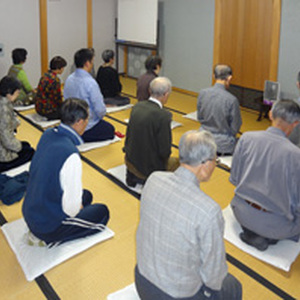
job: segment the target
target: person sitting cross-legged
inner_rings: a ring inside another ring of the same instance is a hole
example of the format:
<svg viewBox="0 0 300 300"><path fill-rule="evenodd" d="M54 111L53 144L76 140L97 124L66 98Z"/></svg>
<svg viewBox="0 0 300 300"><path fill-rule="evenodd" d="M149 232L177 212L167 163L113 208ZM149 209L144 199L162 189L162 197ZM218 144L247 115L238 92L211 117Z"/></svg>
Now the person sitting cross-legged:
<svg viewBox="0 0 300 300"><path fill-rule="evenodd" d="M100 203L92 204L92 193L87 190L83 190L81 181L82 171L82 166L79 152L76 146L84 142L79 135L82 135L88 122L88 104L83 100L71 98L64 101L61 107L61 123L58 127L46 130L39 141L36 152L31 163L29 174L29 180L26 194L22 209L23 215L31 233L29 236L31 242L38 239L50 246L94 234L103 230L109 219L109 211L106 205Z"/></svg>
<svg viewBox="0 0 300 300"><path fill-rule="evenodd" d="M114 54L113 50L107 49L102 53L102 57L104 64L100 66L98 70L96 79L98 83L102 93L104 97L104 103L108 106L121 106L126 105L130 103L130 98L120 95L122 88L117 70L112 67L114 63Z"/></svg>

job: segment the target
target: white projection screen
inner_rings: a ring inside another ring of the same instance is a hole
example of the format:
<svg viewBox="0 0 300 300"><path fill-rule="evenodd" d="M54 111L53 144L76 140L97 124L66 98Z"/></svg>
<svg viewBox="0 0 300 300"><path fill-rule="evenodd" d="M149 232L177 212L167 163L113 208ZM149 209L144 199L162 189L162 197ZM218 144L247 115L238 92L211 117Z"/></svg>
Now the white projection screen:
<svg viewBox="0 0 300 300"><path fill-rule="evenodd" d="M144 44L157 45L157 27L158 5L158 0L118 0L118 17L117 36L117 40L125 42L140 43Z"/></svg>

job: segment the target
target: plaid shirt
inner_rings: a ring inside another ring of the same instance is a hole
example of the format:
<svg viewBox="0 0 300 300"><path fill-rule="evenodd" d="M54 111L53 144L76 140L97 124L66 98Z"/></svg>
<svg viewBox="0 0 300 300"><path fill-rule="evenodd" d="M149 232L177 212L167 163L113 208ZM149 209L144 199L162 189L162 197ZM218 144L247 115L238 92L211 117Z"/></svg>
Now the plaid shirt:
<svg viewBox="0 0 300 300"><path fill-rule="evenodd" d="M220 290L227 271L223 238L224 224L220 206L199 189L199 184L195 175L184 167L179 167L174 173L166 172L154 172L147 181L142 194L140 212L140 221L137 232L137 262L140 273L161 290L175 298L190 297L200 290L203 283L208 287L215 290Z"/></svg>

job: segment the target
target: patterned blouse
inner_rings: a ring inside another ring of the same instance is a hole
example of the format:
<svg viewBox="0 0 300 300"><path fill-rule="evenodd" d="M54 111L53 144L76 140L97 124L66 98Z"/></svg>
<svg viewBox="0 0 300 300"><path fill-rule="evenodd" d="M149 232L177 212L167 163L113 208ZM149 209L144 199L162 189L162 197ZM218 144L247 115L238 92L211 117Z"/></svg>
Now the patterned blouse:
<svg viewBox="0 0 300 300"><path fill-rule="evenodd" d="M63 100L61 90L61 83L59 78L54 71L50 70L44 74L41 78L38 86L37 91L35 106L37 112L41 115L46 115L53 112L57 111Z"/></svg>

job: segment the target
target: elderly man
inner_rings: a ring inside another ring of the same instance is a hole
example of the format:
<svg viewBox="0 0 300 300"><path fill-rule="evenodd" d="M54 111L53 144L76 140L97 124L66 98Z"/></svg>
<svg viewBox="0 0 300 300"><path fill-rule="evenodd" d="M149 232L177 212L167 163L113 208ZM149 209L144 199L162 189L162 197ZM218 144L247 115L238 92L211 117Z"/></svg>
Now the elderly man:
<svg viewBox="0 0 300 300"><path fill-rule="evenodd" d="M143 184L148 176L154 171L161 170L174 170L178 167L179 163L178 159L174 158L170 158L171 150L171 144L172 138L170 125L171 121L171 114L162 107L166 104L171 91L171 84L170 80L164 77L158 77L151 82L150 87L151 97L146 101L142 101L138 103L133 107L127 129L124 151L125 153L125 160L127 168L127 176L126 180L128 185L133 187L138 183Z"/></svg>
<svg viewBox="0 0 300 300"><path fill-rule="evenodd" d="M214 72L214 76L216 81L215 86L201 90L198 97L197 108L197 117L201 124L201 129L210 131L214 136L217 146L217 154L221 156L224 155L231 155L233 152L237 141L236 136L240 129L242 123L238 99L226 90L229 86L232 78L232 71L230 67L226 65L216 65Z"/></svg>
<svg viewBox="0 0 300 300"><path fill-rule="evenodd" d="M109 212L106 206L100 203L92 204L92 194L88 191L82 189L82 181L81 183L82 169L81 162L78 149L75 147L83 142L80 136L83 133L88 122L88 105L84 100L74 99L68 99L61 105L61 119L62 123L56 128L49 129L45 131L40 140L35 154L31 163L29 180L25 198L23 205L23 214L26 222L31 232L29 236L29 242L34 243L52 245L66 242L75 239L87 236L102 231L109 218Z"/></svg>
<svg viewBox="0 0 300 300"><path fill-rule="evenodd" d="M89 121L85 131L82 137L85 142L91 142L107 140L114 138L114 127L109 123L103 120L103 118L106 112L106 108L104 102L100 89L96 81L89 72L93 69L94 53L90 48L85 48L76 52L74 57L76 68L75 72L69 75L65 83L64 90L64 97L65 99L73 97L85 100L89 106Z"/></svg>
<svg viewBox="0 0 300 300"><path fill-rule="evenodd" d="M287 138L300 120L300 108L298 104L291 100L282 100L274 103L269 115L273 125L264 131L247 132L243 134L238 143L233 156L230 180L236 187L235 191L235 195L231 203L234 214L243 229L240 238L246 243L262 251L266 250L270 244L274 244L281 239L289 239L298 241L300 232L300 188L299 184L300 172L300 152L299 148L292 144Z"/></svg>
<svg viewBox="0 0 300 300"><path fill-rule="evenodd" d="M138 293L143 300L164 299L183 299L187 300L206 299L229 299L234 300L242 298L242 287L238 280L228 273L227 269L223 239L224 223L220 206L199 188L199 183L208 181L213 173L216 162L216 145L210 132L204 131L189 131L182 136L179 146L180 160L180 166L174 173L166 172L154 172L148 179L142 192L140 212L140 221L137 232L137 265L135 271L135 280Z"/></svg>

